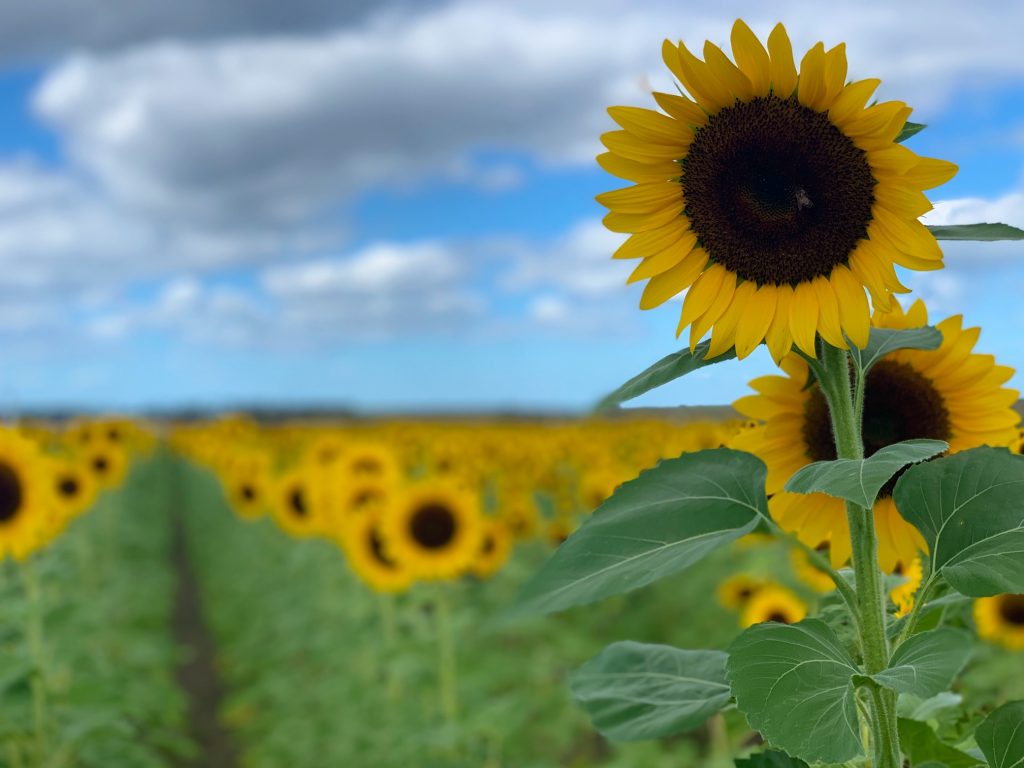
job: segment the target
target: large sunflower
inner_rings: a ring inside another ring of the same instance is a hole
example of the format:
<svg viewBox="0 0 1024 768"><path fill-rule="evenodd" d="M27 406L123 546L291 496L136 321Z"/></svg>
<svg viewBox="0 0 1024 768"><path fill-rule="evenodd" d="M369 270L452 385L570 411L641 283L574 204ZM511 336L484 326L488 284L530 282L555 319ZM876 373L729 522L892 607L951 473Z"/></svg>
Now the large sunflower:
<svg viewBox="0 0 1024 768"><path fill-rule="evenodd" d="M407 563L417 577L428 579L445 579L455 577L465 572L473 563L480 552L482 529L479 500L474 493L450 484L436 481L424 481L409 488L390 504L381 526L387 551L398 560Z"/></svg>
<svg viewBox="0 0 1024 768"><path fill-rule="evenodd" d="M931 351L903 350L888 354L867 374L863 434L867 457L886 445L910 439L925 438L946 440L952 453L985 444L1007 446L1016 438L1019 417L1012 407L1019 393L1002 386L1013 374L1012 368L996 365L993 357L972 352L980 329L962 327L962 317L953 316L936 325L944 337L940 348ZM796 353L785 356L780 365L787 376L765 376L750 382L758 394L741 398L733 406L745 415L766 421L763 426L741 433L732 445L760 456L768 466L767 488L772 515L784 528L794 531L810 547L830 541L831 560L838 567L850 557L849 530L842 500L821 494L799 495L782 491L790 475L809 462L836 458L827 404L817 384L807 387L808 365ZM881 567L891 573L901 564L908 568L925 543L919 532L899 515L891 496L892 482L884 488L874 508ZM922 327L928 323L926 306L918 300L905 314L897 303L889 313L875 311L874 326L904 328Z"/></svg>
<svg viewBox="0 0 1024 768"><path fill-rule="evenodd" d="M44 460L36 445L7 428L0 427L0 559L9 554L18 559L23 559L44 543L46 532L54 502L49 483L42 469Z"/></svg>
<svg viewBox="0 0 1024 768"><path fill-rule="evenodd" d="M866 344L870 322L865 288L877 307L890 308L892 292L906 292L895 274L894 264L923 271L942 267L939 244L917 218L932 208L922 191L940 185L955 175L956 165L918 156L895 141L912 111L903 102L891 101L866 106L880 81L875 78L846 83L847 62L843 43L827 51L820 42L805 54L797 71L789 38L781 23L774 28L765 47L741 20L732 29L733 63L718 47L706 42L703 62L682 45L665 40L662 58L689 95L653 94L663 112L631 107L613 107L608 112L622 128L601 137L608 150L597 161L607 171L636 185L597 196L611 211L603 221L611 231L631 234L614 257L643 259L629 280L649 279L640 308L654 308L687 289L677 333L689 325L691 347L712 330L710 357L734 347L743 358L765 339L776 361L795 345L813 357L816 332L836 347Z"/></svg>

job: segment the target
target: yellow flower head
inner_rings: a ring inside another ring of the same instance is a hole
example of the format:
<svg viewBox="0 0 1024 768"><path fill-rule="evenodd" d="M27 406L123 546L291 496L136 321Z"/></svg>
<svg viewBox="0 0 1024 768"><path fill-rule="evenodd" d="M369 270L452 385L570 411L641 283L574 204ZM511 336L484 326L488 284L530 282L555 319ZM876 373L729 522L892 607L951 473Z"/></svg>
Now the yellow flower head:
<svg viewBox="0 0 1024 768"><path fill-rule="evenodd" d="M974 617L978 632L981 637L1011 650L1018 651L1024 650L1024 594L1008 594L976 600L974 607Z"/></svg>
<svg viewBox="0 0 1024 768"><path fill-rule="evenodd" d="M804 55L797 70L789 37L781 23L774 28L765 47L741 20L732 29L733 63L719 47L706 42L702 61L681 43L664 42L663 60L688 95L654 93L661 111L615 106L608 111L621 128L601 137L608 151L597 158L603 169L635 185L601 195L596 199L611 210L604 222L611 231L631 234L614 257L642 259L629 281L648 280L640 308L653 308L686 290L677 335L689 326L691 348L711 330L710 358L734 347L742 359L764 340L776 361L795 345L813 357L816 333L836 347L865 346L870 323L865 288L877 307L890 308L893 294L907 291L895 275L894 264L923 271L942 267L942 255L936 240L918 219L933 207L922 192L950 180L957 168L951 163L918 156L896 142L912 110L900 101L869 104L880 80L847 81L845 44L826 50L820 42Z"/></svg>
<svg viewBox="0 0 1024 768"><path fill-rule="evenodd" d="M807 614L807 606L795 593L783 587L776 585L767 585L756 592L746 604L741 612L740 621L741 626L747 627L764 622L774 622L790 624L801 621Z"/></svg>

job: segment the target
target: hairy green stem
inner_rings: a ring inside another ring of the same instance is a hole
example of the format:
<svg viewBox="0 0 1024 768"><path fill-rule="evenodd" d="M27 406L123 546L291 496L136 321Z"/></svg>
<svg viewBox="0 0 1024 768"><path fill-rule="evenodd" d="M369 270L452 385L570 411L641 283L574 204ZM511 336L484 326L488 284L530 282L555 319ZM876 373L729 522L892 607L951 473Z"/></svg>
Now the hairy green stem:
<svg viewBox="0 0 1024 768"><path fill-rule="evenodd" d="M855 575L860 637L865 669L868 674L880 672L888 666L889 649L886 631L885 594L877 553L877 540L872 510L847 502L846 509L851 539L851 559ZM847 351L822 343L816 372L829 407L838 459L863 459L864 451L859 410L863 407L864 382L860 381L851 389L849 357ZM871 696L876 727L873 748L873 768L901 768L895 706L895 694L887 690L875 690Z"/></svg>

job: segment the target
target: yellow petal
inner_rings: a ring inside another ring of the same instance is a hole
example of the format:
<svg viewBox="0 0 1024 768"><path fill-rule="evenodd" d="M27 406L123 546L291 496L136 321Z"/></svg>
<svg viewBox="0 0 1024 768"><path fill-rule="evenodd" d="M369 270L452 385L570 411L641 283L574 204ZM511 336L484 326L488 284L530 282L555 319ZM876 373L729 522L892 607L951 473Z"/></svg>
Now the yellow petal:
<svg viewBox="0 0 1024 768"><path fill-rule="evenodd" d="M731 42L734 57L739 67L747 77L751 84L752 91L755 96L764 96L768 94L771 81L771 63L767 52L752 30L741 20L737 19L732 29Z"/></svg>
<svg viewBox="0 0 1024 768"><path fill-rule="evenodd" d="M714 358L727 351L734 346L739 321L745 312L753 295L756 291L756 287L753 282L747 281L737 287L731 303L723 315L715 324L712 330L712 335L707 357Z"/></svg>
<svg viewBox="0 0 1024 768"><path fill-rule="evenodd" d="M800 103L816 111L823 111L827 105L825 101L826 92L825 75L825 54L823 44L819 42L806 53L801 63L798 85L798 98Z"/></svg>
<svg viewBox="0 0 1024 768"><path fill-rule="evenodd" d="M613 254L614 259L623 259L650 256L661 251L680 240L684 234L690 230L684 217L680 217L659 228L631 235Z"/></svg>
<svg viewBox="0 0 1024 768"><path fill-rule="evenodd" d="M676 146L691 140L693 132L688 126L670 117L655 111L636 107L614 106L607 110L612 119L633 136L646 141Z"/></svg>
<svg viewBox="0 0 1024 768"><path fill-rule="evenodd" d="M704 48L704 57L708 68L716 78L720 82L729 90L736 99L747 101L753 97L753 90L750 82L746 75L736 67L720 49L709 41L706 41Z"/></svg>
<svg viewBox="0 0 1024 768"><path fill-rule="evenodd" d="M665 272L691 254L693 247L696 243L696 236L691 233L687 233L680 242L675 243L661 252L645 257L629 277L626 284L630 284L639 280L650 278Z"/></svg>
<svg viewBox="0 0 1024 768"><path fill-rule="evenodd" d="M889 101L868 107L846 123L843 130L849 137L865 139L879 139L888 136L892 122L905 112L906 106L903 102Z"/></svg>
<svg viewBox="0 0 1024 768"><path fill-rule="evenodd" d="M848 121L863 110L868 100L881 83L879 79L865 79L847 85L836 97L829 107L829 117L832 122L841 127Z"/></svg>
<svg viewBox="0 0 1024 768"><path fill-rule="evenodd" d="M601 142L616 155L639 162L652 163L671 160L679 160L685 155L689 145L681 143L677 146L642 141L623 130L604 133L601 137Z"/></svg>
<svg viewBox="0 0 1024 768"><path fill-rule="evenodd" d="M791 43L783 25L779 22L768 37L768 51L770 55L770 67L773 92L781 98L788 98L797 87L797 75Z"/></svg>
<svg viewBox="0 0 1024 768"><path fill-rule="evenodd" d="M794 289L794 295L790 305L790 329L794 342L799 349L812 358L816 356L815 343L819 310L817 297L813 286L809 283L800 283Z"/></svg>
<svg viewBox="0 0 1024 768"><path fill-rule="evenodd" d="M916 219L933 209L933 206L924 194L919 190L890 180L876 185L874 192L876 203L880 204L901 218L910 219Z"/></svg>
<svg viewBox="0 0 1024 768"><path fill-rule="evenodd" d="M924 225L915 219L909 220L893 214L884 207L875 206L872 212L873 218L872 226L877 225L888 239L899 249L909 254L920 258L941 260L943 255L936 239Z"/></svg>
<svg viewBox="0 0 1024 768"><path fill-rule="evenodd" d="M623 213L649 213L655 210L660 210L673 203L678 203L681 210L683 198L681 185L668 182L653 182L633 186L600 194L595 197L596 201L611 210Z"/></svg>
<svg viewBox="0 0 1024 768"><path fill-rule="evenodd" d="M690 286L700 273L706 263L706 259L700 259L703 252L691 253L692 258L688 257L666 271L652 278L646 287L641 297L640 308L645 310L659 306L672 297L677 295Z"/></svg>
<svg viewBox="0 0 1024 768"><path fill-rule="evenodd" d="M847 340L843 337L837 298L827 277L819 276L812 281L819 308L819 321L818 326L819 332L823 339L833 346L844 349L848 348Z"/></svg>
<svg viewBox="0 0 1024 768"><path fill-rule="evenodd" d="M856 347L862 349L867 345L870 331L870 312L863 285L857 281L852 272L845 265L839 265L833 271L830 277L834 292L837 299L841 325L845 334Z"/></svg>
<svg viewBox="0 0 1024 768"><path fill-rule="evenodd" d="M768 285L759 287L751 296L746 309L741 313L736 333L736 349L738 358L742 359L749 355L764 339L775 313L777 305L777 294L775 286Z"/></svg>
<svg viewBox="0 0 1024 768"><path fill-rule="evenodd" d="M891 145L885 148L873 150L868 153L868 161L873 173L876 177L883 173L891 175L893 174L901 176L915 167L920 158L910 150L900 145Z"/></svg>
<svg viewBox="0 0 1024 768"><path fill-rule="evenodd" d="M847 74L847 64L845 43L841 43L825 53L824 81L825 85L825 108L829 107L844 88Z"/></svg>
<svg viewBox="0 0 1024 768"><path fill-rule="evenodd" d="M660 107L667 113L681 123L693 127L701 127L707 123L707 113L696 103L682 96L657 92L653 92L653 96Z"/></svg>
<svg viewBox="0 0 1024 768"><path fill-rule="evenodd" d="M682 209L682 200L677 206L668 207L663 210L642 214L630 214L614 212L607 214L603 220L606 227L613 232L626 233L632 233L648 231L662 226L680 217Z"/></svg>
<svg viewBox="0 0 1024 768"><path fill-rule="evenodd" d="M949 181L958 172L958 166L950 162L938 159L928 158L920 158L917 164L905 173L903 178L921 189L931 189Z"/></svg>
<svg viewBox="0 0 1024 768"><path fill-rule="evenodd" d="M597 156L596 160L603 170L617 177L638 183L673 180L678 179L681 175L681 167L674 161L670 160L651 163L645 163L621 157L609 151Z"/></svg>
<svg viewBox="0 0 1024 768"><path fill-rule="evenodd" d="M679 322L676 333L677 338L681 333L683 329L709 310L720 290L725 278L726 270L719 265L713 265L697 278L684 299Z"/></svg>
<svg viewBox="0 0 1024 768"><path fill-rule="evenodd" d="M713 114L723 107L732 103L733 99L727 88L718 81L707 65L689 52L684 43L680 42L677 47L680 66L683 75L682 83L686 89L705 110Z"/></svg>
<svg viewBox="0 0 1024 768"><path fill-rule="evenodd" d="M777 286L777 305L775 313L766 335L766 340L769 351L774 361L778 364L784 355L790 351L793 339L790 331L789 320L790 308L793 298L793 288L788 285Z"/></svg>
<svg viewBox="0 0 1024 768"><path fill-rule="evenodd" d="M735 274L723 269L724 275L720 289L713 302L706 312L694 321L691 327L690 343L691 351L699 340L712 328L713 324L719 320L731 304L737 288Z"/></svg>

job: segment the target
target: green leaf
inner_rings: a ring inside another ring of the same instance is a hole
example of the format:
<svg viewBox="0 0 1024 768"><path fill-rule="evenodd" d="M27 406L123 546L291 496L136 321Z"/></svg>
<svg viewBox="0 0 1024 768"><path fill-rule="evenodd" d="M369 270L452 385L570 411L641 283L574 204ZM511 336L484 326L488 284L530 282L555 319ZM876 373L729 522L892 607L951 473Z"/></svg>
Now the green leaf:
<svg viewBox="0 0 1024 768"><path fill-rule="evenodd" d="M730 350L710 360L704 358L710 346L710 339L697 344L692 354L688 348L668 355L603 398L595 408L599 411L608 410L636 397L701 368L735 358L735 350Z"/></svg>
<svg viewBox="0 0 1024 768"><path fill-rule="evenodd" d="M768 515L765 485L767 471L763 461L750 454L725 448L690 453L664 462L619 487L559 548L541 570L524 588L511 612L516 615L554 612L630 591L686 569L712 551L749 533Z"/></svg>
<svg viewBox="0 0 1024 768"><path fill-rule="evenodd" d="M925 124L910 122L906 122L903 128L894 141L901 143L915 135L927 127Z"/></svg>
<svg viewBox="0 0 1024 768"><path fill-rule="evenodd" d="M884 447L867 459L845 459L815 462L802 468L786 482L785 490L794 493L808 494L819 492L835 497L845 499L866 508L872 506L881 488L905 466L928 459L948 449L948 443L936 440L917 439L905 441Z"/></svg>
<svg viewBox="0 0 1024 768"><path fill-rule="evenodd" d="M894 351L904 349L931 350L937 349L942 343L942 333L929 325L921 328L905 329L881 328L871 328L868 343L863 350L851 344L850 349L851 356L855 364L861 372L865 373L886 355Z"/></svg>
<svg viewBox="0 0 1024 768"><path fill-rule="evenodd" d="M900 718L897 723L901 749L916 768L923 768L931 762L951 768L973 768L984 765L981 761L966 753L944 743L926 723Z"/></svg>
<svg viewBox="0 0 1024 768"><path fill-rule="evenodd" d="M978 224L955 225L941 225L927 226L937 240L983 241L1024 240L1024 230L1002 223L976 223Z"/></svg>
<svg viewBox="0 0 1024 768"><path fill-rule="evenodd" d="M901 693L911 694L926 700L947 690L970 656L972 647L972 638L966 631L946 627L913 635L897 648L890 661L888 668L871 676L878 683Z"/></svg>
<svg viewBox="0 0 1024 768"><path fill-rule="evenodd" d="M861 755L860 731L853 681L859 670L832 630L821 620L807 619L792 625L765 623L756 625L744 631L729 649L728 675L738 707L746 716L751 727L759 731L769 743L810 762L842 763Z"/></svg>
<svg viewBox="0 0 1024 768"><path fill-rule="evenodd" d="M612 741L655 739L691 730L699 726L728 703L731 695L725 672L727 654L721 651L705 650L683 650L664 645L652 645L627 641L611 644L594 658L571 674L569 683L573 697L590 716L595 728Z"/></svg>
<svg viewBox="0 0 1024 768"><path fill-rule="evenodd" d="M991 768L1019 768L1024 765L1024 701L1009 702L992 712L976 730L975 737L979 747L987 759Z"/></svg>
<svg viewBox="0 0 1024 768"><path fill-rule="evenodd" d="M767 751L769 752L759 753L746 758L735 760L735 768L808 768L807 763L797 758L792 757L783 752L777 751Z"/></svg>
<svg viewBox="0 0 1024 768"><path fill-rule="evenodd" d="M924 722L937 717L942 713L959 708L963 702L963 696L949 691L944 691L934 696L924 700L919 697L908 694L901 695L898 700L897 709L899 716L908 719Z"/></svg>
<svg viewBox="0 0 1024 768"><path fill-rule="evenodd" d="M896 505L902 516L921 532L929 547L933 572L941 573L954 589L970 597L989 596L1005 592L1024 592L1024 506L1020 502L1024 489L1024 456L1013 454L1004 448L980 447L912 467L899 479L894 494Z"/></svg>

